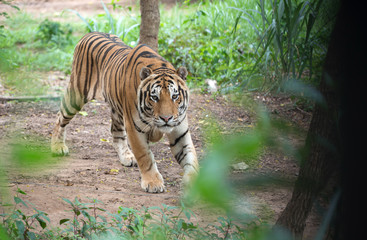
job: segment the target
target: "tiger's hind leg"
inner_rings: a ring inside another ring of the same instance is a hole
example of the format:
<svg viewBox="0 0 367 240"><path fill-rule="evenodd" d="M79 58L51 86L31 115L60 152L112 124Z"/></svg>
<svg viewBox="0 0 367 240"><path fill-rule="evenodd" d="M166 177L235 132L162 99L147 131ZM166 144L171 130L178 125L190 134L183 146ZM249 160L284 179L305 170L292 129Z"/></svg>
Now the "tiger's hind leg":
<svg viewBox="0 0 367 240"><path fill-rule="evenodd" d="M60 111L58 112L56 124L53 130L51 142L51 150L53 155L69 155L69 150L65 143L66 131L66 127L72 119L81 109L85 103L84 99L77 94L73 89L70 83L66 91L60 105Z"/></svg>
<svg viewBox="0 0 367 240"><path fill-rule="evenodd" d="M111 126L111 131L113 138L113 144L116 151L118 155L120 161L122 165L129 167L132 166L137 166L137 162L135 158L128 145L128 141L123 121L123 118L117 114L113 109L112 111L111 117L112 121Z"/></svg>

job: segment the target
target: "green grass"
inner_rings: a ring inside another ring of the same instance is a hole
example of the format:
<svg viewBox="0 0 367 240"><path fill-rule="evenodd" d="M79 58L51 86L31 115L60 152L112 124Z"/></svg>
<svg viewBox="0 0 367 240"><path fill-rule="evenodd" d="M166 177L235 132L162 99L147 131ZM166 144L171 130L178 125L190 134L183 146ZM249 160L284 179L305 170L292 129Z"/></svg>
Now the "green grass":
<svg viewBox="0 0 367 240"><path fill-rule="evenodd" d="M159 42L162 55L177 65L185 65L189 70L194 81L200 85L205 78L217 79L222 86L222 90L230 90L237 87L248 90L266 90L281 89L282 83L291 79L300 79L304 82L319 76L315 74L320 68L320 63L326 54L325 49L326 41L320 41L331 33L323 30L332 24L322 25L322 21L318 17L330 4L321 4L323 1L299 1L295 4L287 0L274 1L266 0L253 1L239 0L230 0L228 1L205 1L188 6L186 12L181 10L185 6L176 11L174 17L162 17L164 23L168 19L169 24L161 26ZM315 31L314 25L318 26Z"/></svg>
<svg viewBox="0 0 367 240"><path fill-rule="evenodd" d="M50 21L46 19L35 17L20 11L9 16L4 22L5 27L1 30L0 41L0 76L3 84L7 90L7 94L16 95L41 95L47 92L48 86L44 84L45 73L52 71L60 71L69 74L71 70L72 57L74 48L76 43L82 34L76 33L75 35L70 33L73 29L77 29L80 25L62 24ZM56 24L60 27L46 36L43 34L47 29L51 30L56 27L51 24L45 25L45 23L52 23Z"/></svg>
<svg viewBox="0 0 367 240"><path fill-rule="evenodd" d="M207 78L215 79L221 83L229 82L235 84L244 80L243 75L244 71L248 70L254 62L251 56L255 53L251 43L255 41L251 28L244 24L237 22L239 14L230 7L247 8L252 8L254 4L250 1L214 1L213 3L205 2L201 4L194 4L186 8L186 12L182 13L180 9L175 9L176 13L173 18L163 16L163 22L167 18L169 18L168 24L164 24L160 29L159 46L160 53L175 65L183 65L187 67L194 82L199 85L203 84L203 80Z"/></svg>

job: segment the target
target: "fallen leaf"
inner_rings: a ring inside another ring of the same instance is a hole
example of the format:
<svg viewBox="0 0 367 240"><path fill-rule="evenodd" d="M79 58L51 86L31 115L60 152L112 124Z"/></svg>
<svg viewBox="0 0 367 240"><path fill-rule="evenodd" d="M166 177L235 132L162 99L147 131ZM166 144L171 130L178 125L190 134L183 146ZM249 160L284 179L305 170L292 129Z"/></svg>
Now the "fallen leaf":
<svg viewBox="0 0 367 240"><path fill-rule="evenodd" d="M65 185L68 186L72 186L75 184L69 180L66 180L66 181Z"/></svg>
<svg viewBox="0 0 367 240"><path fill-rule="evenodd" d="M111 170L107 170L103 173L107 174L112 175L116 175L120 172L119 171L118 169L109 169Z"/></svg>

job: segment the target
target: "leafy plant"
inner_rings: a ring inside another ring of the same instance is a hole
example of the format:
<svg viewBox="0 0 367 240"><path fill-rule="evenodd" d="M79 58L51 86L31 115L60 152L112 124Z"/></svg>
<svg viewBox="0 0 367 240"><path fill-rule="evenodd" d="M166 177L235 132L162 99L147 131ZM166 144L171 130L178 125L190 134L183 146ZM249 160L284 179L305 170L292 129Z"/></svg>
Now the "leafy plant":
<svg viewBox="0 0 367 240"><path fill-rule="evenodd" d="M83 17L80 13L71 9L67 10L74 13L82 20L86 27L88 32L95 32L93 31L102 32L107 32L116 35L126 42L131 43L131 42L136 43L138 38L138 34L137 30L140 25L137 18L133 17L131 13L132 10L131 7L124 8L122 7L116 7L118 6L115 1L111 1L111 6L112 4L114 10L117 9L122 10L122 13L117 21L112 15L102 0L101 3L105 12L105 13L97 16L97 18L92 18L88 19ZM130 34L130 32L134 32L134 34ZM127 15L128 17L123 16Z"/></svg>
<svg viewBox="0 0 367 240"><path fill-rule="evenodd" d="M72 211L74 215L73 219L60 219L60 226L66 223L70 224L66 231L72 232L75 236L79 236L85 238L90 239L94 236L102 235L107 232L107 221L105 217L97 213L97 211L106 212L106 210L96 206L101 203L101 202L93 198L92 203L84 203L80 202L76 197L73 202L68 199L64 198L62 199L72 207Z"/></svg>
<svg viewBox="0 0 367 240"><path fill-rule="evenodd" d="M36 38L42 40L40 41L44 44L51 42L58 46L65 45L69 43L70 43L70 37L73 31L70 25L63 26L58 22L51 21L47 19L45 19L39 26L37 31Z"/></svg>
<svg viewBox="0 0 367 240"><path fill-rule="evenodd" d="M13 197L15 203L13 206L13 211L9 213L4 213L0 214L0 218L2 218L2 225L4 226L9 237L13 239L39 239L40 234L37 232L35 224L37 223L43 230L46 229L47 225L50 221L48 214L35 208L32 204L28 202L28 204L19 197L19 194L26 195L26 193L18 188L17 191L17 195ZM25 214L19 207L21 205L27 208L31 207L35 212L34 214L30 215ZM12 205L2 204L0 205L8 207Z"/></svg>
<svg viewBox="0 0 367 240"><path fill-rule="evenodd" d="M10 0L0 0L0 4L7 5L19 11L20 10L19 7L18 7L12 3L12 0L8 1ZM0 13L0 17L10 18L9 17L9 16L7 12L5 11L1 11ZM5 37L7 36L2 33L2 32L4 28L4 25L0 25L0 37Z"/></svg>
<svg viewBox="0 0 367 240"><path fill-rule="evenodd" d="M243 228L230 218L226 217L218 217L217 222L202 227L192 221L197 216L181 202L181 206L168 206L164 204L160 207L152 207L148 208L144 207L140 210L124 207L120 207L117 213L111 213L98 206L104 203L94 199L88 203L84 203L76 198L72 201L64 198L63 200L69 204L74 218L66 219L60 219L59 224L66 227L62 229L58 228L49 229L49 220L47 214L33 207L35 214L27 216L19 208L20 204L27 207L32 203L25 203L18 195L14 198L15 204L13 210L7 214L4 213L0 215L1 223L4 229L0 228L0 236L4 239L10 238L15 239L126 239L244 239L250 232ZM38 223L43 231L36 230L35 223ZM22 190L18 189L18 194L26 194ZM8 206L0 203L1 208ZM108 215L106 217L100 214Z"/></svg>
<svg viewBox="0 0 367 240"><path fill-rule="evenodd" d="M12 0L0 0L0 4L7 5L14 9L18 10L18 11L20 10L19 7L12 3L14 1ZM2 16L8 18L9 16L7 12L3 11L4 12L0 12L0 17ZM5 27L2 25L0 25L0 28Z"/></svg>
<svg viewBox="0 0 367 240"><path fill-rule="evenodd" d="M286 82L289 78L296 79L301 79L306 66L312 74L313 52L316 42L312 34L312 30L319 13L320 8L323 1L321 0L311 2L307 1L301 1L295 2L291 0L270 0L272 1L259 0L257 10L252 10L233 8L241 13L240 18L248 22L253 28L259 40L256 49L256 61L251 72L252 74L255 69L259 69L263 68L263 72L271 72L267 77L272 85L270 88L279 87L284 79ZM256 15L262 16L260 19Z"/></svg>

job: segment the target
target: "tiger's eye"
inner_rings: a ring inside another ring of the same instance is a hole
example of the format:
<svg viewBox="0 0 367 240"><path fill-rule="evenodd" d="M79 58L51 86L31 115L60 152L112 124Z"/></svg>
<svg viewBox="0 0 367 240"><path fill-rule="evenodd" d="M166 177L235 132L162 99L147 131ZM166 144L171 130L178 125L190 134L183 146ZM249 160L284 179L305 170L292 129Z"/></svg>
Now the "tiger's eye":
<svg viewBox="0 0 367 240"><path fill-rule="evenodd" d="M151 96L151 98L150 96L151 100L155 101L156 102L160 99L156 96Z"/></svg>
<svg viewBox="0 0 367 240"><path fill-rule="evenodd" d="M179 95L178 94L174 94L173 96L172 94L172 99L175 100L177 100Z"/></svg>

